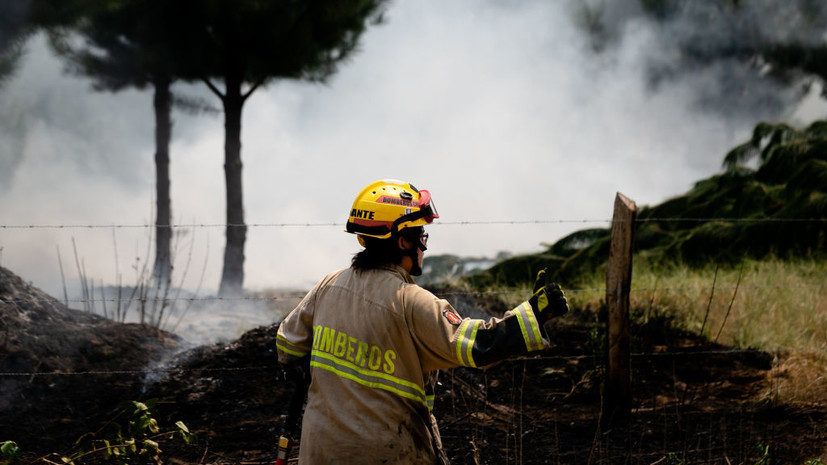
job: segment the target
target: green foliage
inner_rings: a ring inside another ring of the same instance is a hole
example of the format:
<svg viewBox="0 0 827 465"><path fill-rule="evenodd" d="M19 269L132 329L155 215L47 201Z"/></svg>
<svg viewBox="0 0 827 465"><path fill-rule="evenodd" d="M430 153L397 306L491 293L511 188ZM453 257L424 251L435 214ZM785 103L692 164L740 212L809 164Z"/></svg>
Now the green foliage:
<svg viewBox="0 0 827 465"><path fill-rule="evenodd" d="M222 101L225 119L225 148L226 216L227 224L244 224L244 207L242 203L241 121L243 104L256 89L276 79L296 79L323 83L337 71L339 66L355 53L359 39L368 24L381 21L387 0L348 0L301 2L286 0L271 1L249 0L209 0L198 2L187 19L185 34L193 38L200 45L194 52L200 65L190 78L204 81L215 95ZM224 270L219 287L219 296L240 295L243 289L243 268L246 228L227 227ZM220 90L213 81L223 81L224 91Z"/></svg>
<svg viewBox="0 0 827 465"><path fill-rule="evenodd" d="M762 122L754 127L752 138L748 141L736 147L726 154L724 161L724 168L732 168L747 162L754 158L759 158L761 162L765 162L770 156L775 148L786 143L791 140L798 138L799 132L790 126L785 124L773 124Z"/></svg>
<svg viewBox="0 0 827 465"><path fill-rule="evenodd" d="M533 283L539 270L545 268L558 269L564 261L562 257L544 253L536 255L524 255L512 257L501 262L486 271L462 279L474 287L481 288L514 287L527 283Z"/></svg>
<svg viewBox="0 0 827 465"><path fill-rule="evenodd" d="M152 417L151 410L154 406L154 400L145 402L130 401L125 404L124 414L126 418L124 423L108 423L110 435L102 437L90 433L81 437L75 444L76 450L61 458L64 463L70 465L81 465L85 460L102 459L109 463L124 464L161 464L161 451L159 442L163 439L177 438L185 444L189 444L196 438L182 421L176 422L173 430L162 432L156 419Z"/></svg>
<svg viewBox="0 0 827 465"><path fill-rule="evenodd" d="M69 71L91 77L97 90L118 91L128 87L144 88L157 80L173 81L190 62L186 47L196 44L188 44L177 26L185 20L184 12L172 6L173 2L143 2L128 0L117 0L105 3L82 0L64 0L60 10L62 18L47 28L53 49L66 60ZM76 36L84 37L82 43L72 39Z"/></svg>
<svg viewBox="0 0 827 465"><path fill-rule="evenodd" d="M783 124L760 123L755 128L751 140L735 148L726 155L724 172L699 181L686 193L655 206L639 208L634 247L637 258L664 265L684 265L702 267L710 263L734 265L746 258L761 260L767 258L793 259L800 258L824 259L827 248L827 121L818 121L802 130ZM586 229L561 239L540 254L514 257L466 280L474 287L502 286L529 285L538 270L547 266L553 279L572 287L587 276L605 271L610 243L610 229ZM760 162L756 170L742 164L755 158Z"/></svg>
<svg viewBox="0 0 827 465"><path fill-rule="evenodd" d="M608 236L610 230L603 228L595 228L582 230L572 233L558 241L548 249L553 254L568 258L585 248L589 247Z"/></svg>
<svg viewBox="0 0 827 465"><path fill-rule="evenodd" d="M16 70L23 54L25 43L32 31L31 25L26 21L28 7L27 2L13 1L1 1L0 6L0 88L10 78Z"/></svg>
<svg viewBox="0 0 827 465"><path fill-rule="evenodd" d="M8 440L6 441L0 442L0 465L8 465L16 462L20 457L20 450L17 444L13 441Z"/></svg>
<svg viewBox="0 0 827 465"><path fill-rule="evenodd" d="M762 78L771 78L787 85L794 85L801 82L810 83L827 78L827 67L823 66L827 58L827 50L822 39L825 28L825 3L818 1L795 1L748 2L743 0L708 0L701 2L690 2L679 0L639 0L642 13L667 27L676 22L686 24L677 34L677 58L686 65L695 67L727 62L737 62ZM750 86L746 78L740 85ZM785 18L782 24L772 19ZM679 75L673 71L665 77Z"/></svg>
<svg viewBox="0 0 827 465"><path fill-rule="evenodd" d="M770 445L763 442L761 442L756 445L756 452L759 458L755 463L755 465L768 465L771 461L770 449Z"/></svg>
<svg viewBox="0 0 827 465"><path fill-rule="evenodd" d="M662 462L666 465L683 465L687 462L684 459L674 452L669 452Z"/></svg>
<svg viewBox="0 0 827 465"><path fill-rule="evenodd" d="M596 322L590 326L587 339L586 340L585 345L589 354L593 356L597 360L601 360L605 359L608 350L607 343L607 335L602 329L602 325L598 325Z"/></svg>

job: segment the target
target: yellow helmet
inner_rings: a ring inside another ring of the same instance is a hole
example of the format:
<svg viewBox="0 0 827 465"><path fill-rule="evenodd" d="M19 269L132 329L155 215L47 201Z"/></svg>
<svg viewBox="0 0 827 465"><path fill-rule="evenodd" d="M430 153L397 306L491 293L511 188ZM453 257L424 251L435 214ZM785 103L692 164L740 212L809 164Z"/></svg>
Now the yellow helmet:
<svg viewBox="0 0 827 465"><path fill-rule="evenodd" d="M367 185L357 196L353 204L346 227L346 231L360 236L360 243L363 243L361 236L385 239L389 238L406 228L423 226L430 223L439 216L431 199L429 191L416 189L412 184L396 180L380 180Z"/></svg>

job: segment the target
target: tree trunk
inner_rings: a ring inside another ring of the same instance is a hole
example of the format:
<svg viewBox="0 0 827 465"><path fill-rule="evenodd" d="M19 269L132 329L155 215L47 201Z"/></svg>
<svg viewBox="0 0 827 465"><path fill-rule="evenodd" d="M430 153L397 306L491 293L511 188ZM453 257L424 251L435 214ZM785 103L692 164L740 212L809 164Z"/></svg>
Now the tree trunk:
<svg viewBox="0 0 827 465"><path fill-rule="evenodd" d="M226 243L222 276L219 291L219 296L238 296L243 292L244 265L244 247L246 239L246 226L244 222L242 179L241 144L241 121L244 99L241 92L242 80L229 77L226 80L226 93L223 99L225 119L225 162L224 166L226 187Z"/></svg>
<svg viewBox="0 0 827 465"><path fill-rule="evenodd" d="M156 130L155 135L156 150L155 155L156 179L156 245L154 271L155 287L168 286L171 280L171 236L172 238L169 163L169 148L172 127L171 114L171 94L170 90L171 82L170 78L159 78L154 80L155 93L154 98L154 106Z"/></svg>

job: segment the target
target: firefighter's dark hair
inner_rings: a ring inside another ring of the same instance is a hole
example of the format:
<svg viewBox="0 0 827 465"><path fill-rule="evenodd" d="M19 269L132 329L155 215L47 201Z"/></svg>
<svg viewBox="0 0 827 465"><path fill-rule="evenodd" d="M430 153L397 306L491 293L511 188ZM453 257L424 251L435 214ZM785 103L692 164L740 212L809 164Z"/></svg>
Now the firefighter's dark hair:
<svg viewBox="0 0 827 465"><path fill-rule="evenodd" d="M397 265L401 263L403 256L407 253L397 246L398 237L401 236L412 242L418 241L424 229L423 227L404 228L397 234L388 239L382 239L364 236L363 237L365 248L353 256L350 267L357 271L363 271L385 267L389 265Z"/></svg>

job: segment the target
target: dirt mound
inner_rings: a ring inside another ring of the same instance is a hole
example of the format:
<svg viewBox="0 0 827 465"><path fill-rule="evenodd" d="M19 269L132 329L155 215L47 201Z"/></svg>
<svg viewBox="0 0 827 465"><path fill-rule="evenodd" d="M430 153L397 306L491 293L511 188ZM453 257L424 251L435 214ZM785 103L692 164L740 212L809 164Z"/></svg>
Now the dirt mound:
<svg viewBox="0 0 827 465"><path fill-rule="evenodd" d="M197 459L206 452L212 454L214 460L227 456L237 459L274 459L276 443L283 419L282 415L293 389L291 384L283 381L277 359L275 342L278 325L252 329L232 343L200 347L183 353L169 363L178 369L150 387L145 396L157 399L156 411L160 424L171 424L181 420L200 437L198 447L178 449L177 454L191 460Z"/></svg>
<svg viewBox="0 0 827 465"><path fill-rule="evenodd" d="M71 309L38 289L31 286L5 268L0 267L0 381L0 440L15 440L23 451L57 451L74 441L80 434L97 429L123 401L140 398L145 385L145 369L179 345L176 337L149 327L133 324L119 324L95 315Z"/></svg>

